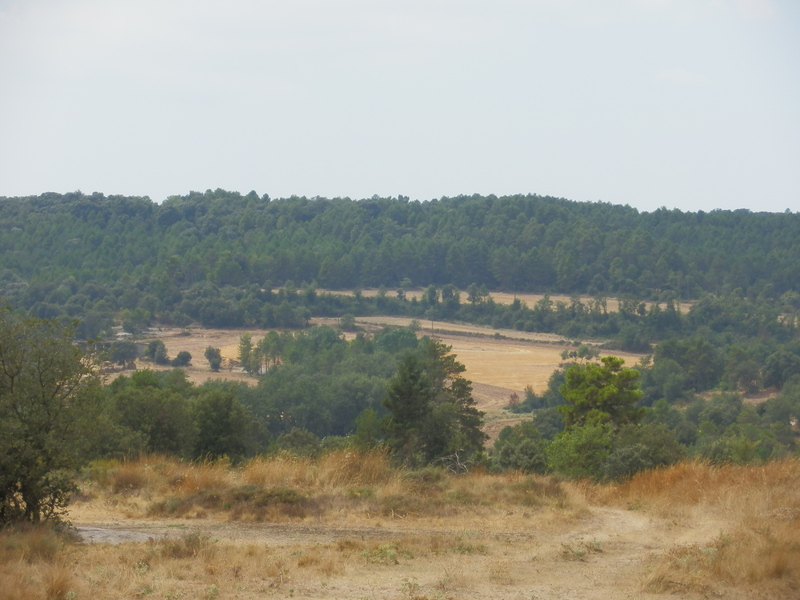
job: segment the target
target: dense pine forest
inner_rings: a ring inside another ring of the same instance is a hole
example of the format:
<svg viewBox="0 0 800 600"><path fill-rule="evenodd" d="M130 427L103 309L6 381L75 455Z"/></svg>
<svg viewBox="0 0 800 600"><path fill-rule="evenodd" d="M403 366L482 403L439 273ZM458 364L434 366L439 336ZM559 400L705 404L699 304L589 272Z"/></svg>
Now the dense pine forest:
<svg viewBox="0 0 800 600"><path fill-rule="evenodd" d="M212 326L299 326L311 315L369 311L368 301L351 305L340 299L317 296L315 288L352 289L367 287L439 287L422 309L436 309L442 317L456 317L456 291L466 292L472 309L485 302L488 290L529 291L609 297L626 298L628 312L641 311L642 300L668 302L713 296L780 301L779 311L795 305L800 277L800 214L754 214L747 211L684 212L664 209L649 213L603 203L581 203L541 196L447 198L429 203L378 197L366 200L303 198L272 200L266 195L213 191L170 197L160 205L146 198L53 193L23 198L0 198L0 294L15 307L24 308L41 317L76 317L82 319L87 338L103 330L107 315L123 313L132 326L152 320L180 324L193 321ZM535 315L494 315L505 325L551 331L559 325L547 305ZM382 297L380 311L413 313L421 307L402 306ZM488 317L486 309L463 317ZM570 319L582 310L572 307Z"/></svg>
<svg viewBox="0 0 800 600"><path fill-rule="evenodd" d="M5 294L28 307L40 302L63 306L89 282L95 286L82 292L92 300L111 296L124 308L135 308L140 302L120 290L154 296L147 309L174 310L185 299L217 287L280 286L289 281L336 289L400 285L405 279L415 286L454 284L463 290L472 283L496 290L543 291L597 295L696 298L704 292L720 295L734 290L751 297L763 292L776 295L797 290L800 271L800 215L742 211L684 212L662 209L649 213L603 203L581 203L541 196L486 197L474 196L419 202L402 198L343 199L299 198L272 200L267 196L213 191L170 197L161 204L142 198L73 193L21 198L0 198L0 230L2 234L2 280Z"/></svg>

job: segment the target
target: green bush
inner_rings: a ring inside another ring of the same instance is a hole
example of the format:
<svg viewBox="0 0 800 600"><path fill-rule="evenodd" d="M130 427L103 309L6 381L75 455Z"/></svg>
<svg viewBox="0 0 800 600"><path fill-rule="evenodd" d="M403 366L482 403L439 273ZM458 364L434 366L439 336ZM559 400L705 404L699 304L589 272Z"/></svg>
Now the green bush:
<svg viewBox="0 0 800 600"><path fill-rule="evenodd" d="M594 424L568 428L556 436L547 448L547 464L550 471L570 477L577 478L588 478L599 480L604 477L604 465L613 448L613 439L610 426L606 424Z"/></svg>

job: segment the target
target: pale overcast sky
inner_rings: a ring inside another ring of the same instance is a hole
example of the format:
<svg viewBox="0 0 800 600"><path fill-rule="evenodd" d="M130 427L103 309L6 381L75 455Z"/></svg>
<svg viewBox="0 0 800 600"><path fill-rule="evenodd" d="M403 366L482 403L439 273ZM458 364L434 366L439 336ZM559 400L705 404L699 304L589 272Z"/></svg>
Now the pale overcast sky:
<svg viewBox="0 0 800 600"><path fill-rule="evenodd" d="M530 193L630 205L648 212L662 206L686 210L737 209L800 212L800 1L794 0L153 0L0 0L0 196L75 191L148 196L158 202L171 195L218 188L283 197L294 195L356 198L403 195L420 200L463 194Z"/></svg>

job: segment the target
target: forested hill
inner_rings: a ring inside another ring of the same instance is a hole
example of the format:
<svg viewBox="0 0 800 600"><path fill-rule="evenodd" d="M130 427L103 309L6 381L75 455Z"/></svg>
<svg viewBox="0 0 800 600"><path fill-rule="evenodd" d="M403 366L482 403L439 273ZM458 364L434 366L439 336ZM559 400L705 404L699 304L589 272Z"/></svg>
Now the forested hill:
<svg viewBox="0 0 800 600"><path fill-rule="evenodd" d="M62 304L87 282L123 294L132 287L168 301L194 286L279 286L290 280L297 284L314 282L321 287L397 286L406 279L416 286L453 284L463 289L473 283L492 289L607 295L695 298L704 292L719 294L738 289L750 297L766 291L775 296L800 286L800 213L752 213L748 211L685 212L663 209L650 213L604 203L587 203L534 195L502 197L467 196L424 202L375 197L364 200L309 198L270 200L268 196L211 190L171 197L161 204L139 197L47 193L36 197L0 198L0 293L17 305L30 307L39 302Z"/></svg>

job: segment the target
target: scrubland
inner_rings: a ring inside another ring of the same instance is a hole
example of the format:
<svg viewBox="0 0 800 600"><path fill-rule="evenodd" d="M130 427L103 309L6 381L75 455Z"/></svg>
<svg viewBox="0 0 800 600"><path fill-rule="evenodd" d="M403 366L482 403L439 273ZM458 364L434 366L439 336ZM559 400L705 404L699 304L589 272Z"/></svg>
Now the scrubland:
<svg viewBox="0 0 800 600"><path fill-rule="evenodd" d="M0 596L1 600L44 598L348 598L352 599L517 598L796 598L800 590L800 463L795 459L754 466L719 466L688 462L640 474L626 482L610 485L566 481L547 476L487 473L479 470L458 477L440 469L400 470L392 467L384 454L339 451L316 460L288 457L258 458L234 467L226 462L187 463L156 455L129 462L95 462L83 473L70 516L77 529L60 535L47 528L8 530L0 534Z"/></svg>

